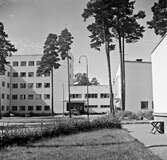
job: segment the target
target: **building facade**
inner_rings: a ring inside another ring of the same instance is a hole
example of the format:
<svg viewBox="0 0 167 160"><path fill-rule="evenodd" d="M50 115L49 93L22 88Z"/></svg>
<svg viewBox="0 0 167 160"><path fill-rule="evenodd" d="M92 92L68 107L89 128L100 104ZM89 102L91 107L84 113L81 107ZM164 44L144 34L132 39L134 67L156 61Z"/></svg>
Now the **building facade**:
<svg viewBox="0 0 167 160"><path fill-rule="evenodd" d="M92 113L109 113L110 111L110 105L109 107L110 101L109 86L107 85L96 85L98 86L93 85L91 86L89 86L88 98L89 102L89 112ZM85 111L87 111L87 86L72 86L71 89L71 102L80 102L85 104Z"/></svg>
<svg viewBox="0 0 167 160"><path fill-rule="evenodd" d="M10 69L5 71L5 75L0 76L2 85L1 86L1 109L3 114L10 112L17 114L29 114L31 113L37 115L49 115L51 112L51 78L50 74L46 74L41 76L37 73L37 68L39 67L39 63L41 59L42 55L16 55L7 58L9 65L5 67ZM53 71L53 100L54 100L53 104L55 113L62 113L64 104L68 99L68 72L67 61L65 60L60 62L61 65L59 69ZM72 85L73 69L73 59L71 57L69 67L70 82Z"/></svg>
<svg viewBox="0 0 167 160"><path fill-rule="evenodd" d="M135 60L137 61L125 61L125 87L126 85L125 90L125 110L129 111L136 112L151 110L153 109L153 104L152 85L152 73L151 62L145 62L140 59ZM116 75L115 82L115 93L116 105L119 109L121 106L121 83L120 70L120 66Z"/></svg>

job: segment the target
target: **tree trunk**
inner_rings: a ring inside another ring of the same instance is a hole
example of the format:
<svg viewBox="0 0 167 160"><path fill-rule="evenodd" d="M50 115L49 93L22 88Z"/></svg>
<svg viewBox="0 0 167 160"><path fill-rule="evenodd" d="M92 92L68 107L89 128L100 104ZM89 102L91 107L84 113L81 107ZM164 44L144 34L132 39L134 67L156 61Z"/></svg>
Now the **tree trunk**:
<svg viewBox="0 0 167 160"><path fill-rule="evenodd" d="M122 45L121 36L119 32L118 36L119 36L118 40L119 38L119 46L120 60L120 72L121 86L121 105L123 112L125 110L124 99L123 100L124 94L123 90L124 91L123 85L124 87L123 82L123 60L122 49Z"/></svg>
<svg viewBox="0 0 167 160"><path fill-rule="evenodd" d="M126 95L126 87L125 72L125 40L123 35L122 42L122 55L123 53L122 59L122 63L123 65L122 68L123 66L122 71L123 76L122 74L123 84L123 88L122 93L123 91L122 97L123 95L122 100L122 104L124 111L125 109Z"/></svg>
<svg viewBox="0 0 167 160"><path fill-rule="evenodd" d="M72 117L71 112L71 108L70 107L71 107L70 103L71 103L70 90L70 77L69 73L70 75L69 68L69 55L67 53L67 63L68 77L68 94L69 102L68 100L69 105L69 117L71 118Z"/></svg>
<svg viewBox="0 0 167 160"><path fill-rule="evenodd" d="M113 97L112 84L111 73L111 69L110 58L109 45L107 41L105 41L105 47L107 59L108 71L109 80L110 94L110 113L114 114L112 115L115 116L115 112L113 100L114 96Z"/></svg>
<svg viewBox="0 0 167 160"><path fill-rule="evenodd" d="M51 73L51 90L52 88L51 93L52 91L51 96L51 109L52 113L51 113L53 117L54 115L54 110L53 97L53 92L54 94L53 88L54 90L53 81L53 68L52 66Z"/></svg>

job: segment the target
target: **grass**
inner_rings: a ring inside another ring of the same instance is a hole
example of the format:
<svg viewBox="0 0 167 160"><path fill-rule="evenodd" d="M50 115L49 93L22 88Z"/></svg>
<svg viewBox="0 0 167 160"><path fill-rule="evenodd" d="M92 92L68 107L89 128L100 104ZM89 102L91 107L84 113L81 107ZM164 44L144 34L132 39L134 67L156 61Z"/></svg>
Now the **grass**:
<svg viewBox="0 0 167 160"><path fill-rule="evenodd" d="M9 147L5 149L0 151L0 160L45 160L75 160L135 160L161 160L157 156L153 155L153 153L145 148L145 146L129 135L127 131L120 129L102 129L97 131L86 132L64 136L55 137L50 139L45 139L45 140L28 145L24 146Z"/></svg>

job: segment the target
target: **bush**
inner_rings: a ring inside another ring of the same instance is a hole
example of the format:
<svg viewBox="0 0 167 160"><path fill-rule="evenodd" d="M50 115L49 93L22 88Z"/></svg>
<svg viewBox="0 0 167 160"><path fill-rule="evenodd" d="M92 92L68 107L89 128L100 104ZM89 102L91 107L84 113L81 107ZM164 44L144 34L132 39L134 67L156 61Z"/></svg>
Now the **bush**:
<svg viewBox="0 0 167 160"><path fill-rule="evenodd" d="M45 124L41 122L41 125L32 127L33 126L6 126L2 129L1 130L0 148L11 145L15 144L20 145L24 145L30 142L33 142L41 139L44 138L52 137L62 135L66 135L75 133L79 132L88 131L96 129L111 128L121 128L121 125L119 120L110 116L104 116L106 117L99 118L92 121L89 121L85 119L67 119L58 123L50 123Z"/></svg>
<svg viewBox="0 0 167 160"><path fill-rule="evenodd" d="M148 120L153 120L154 119L153 112L154 111L145 111L143 112L139 112L138 114L144 118Z"/></svg>
<svg viewBox="0 0 167 160"><path fill-rule="evenodd" d="M133 112L129 111L121 111L117 113L116 112L116 117L120 120L141 120L142 116L141 118L141 115L139 115Z"/></svg>

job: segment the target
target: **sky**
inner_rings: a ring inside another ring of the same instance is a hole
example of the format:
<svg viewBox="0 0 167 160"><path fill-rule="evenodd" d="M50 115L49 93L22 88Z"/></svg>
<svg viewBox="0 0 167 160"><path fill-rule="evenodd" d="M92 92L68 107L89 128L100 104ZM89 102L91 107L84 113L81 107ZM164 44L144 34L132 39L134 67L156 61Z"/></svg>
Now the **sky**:
<svg viewBox="0 0 167 160"><path fill-rule="evenodd" d="M9 37L9 40L15 45L19 52L13 54L43 54L43 45L49 33L53 33L58 34L66 27L72 34L74 38L74 42L72 46L71 52L74 57L74 73L82 72L80 73L86 72L86 61L82 58L80 65L78 62L80 56L85 54L88 58L89 72L89 78L96 77L100 84L108 84L108 76L107 63L104 49L103 46L100 52L90 48L90 38L88 37L90 34L86 27L90 21L84 23L82 16L83 10L86 6L88 0L0 0L0 21L4 24L5 30ZM146 14L146 18L140 22L146 27L145 30L144 36L139 42L131 44L127 44L125 47L126 60L134 60L138 58L141 58L146 61L151 61L151 52L158 43L160 41L160 37L155 35L153 30L147 29L146 22L152 18L151 8L156 0L136 0L135 7L135 12L140 10L144 10ZM111 52L111 57L112 77L113 79L118 67L119 63L118 41L115 50Z"/></svg>

